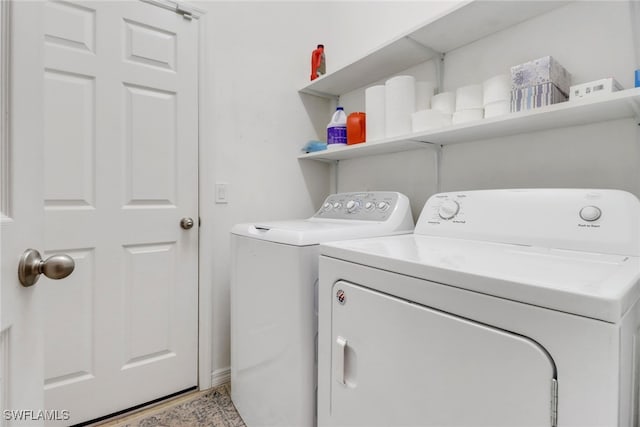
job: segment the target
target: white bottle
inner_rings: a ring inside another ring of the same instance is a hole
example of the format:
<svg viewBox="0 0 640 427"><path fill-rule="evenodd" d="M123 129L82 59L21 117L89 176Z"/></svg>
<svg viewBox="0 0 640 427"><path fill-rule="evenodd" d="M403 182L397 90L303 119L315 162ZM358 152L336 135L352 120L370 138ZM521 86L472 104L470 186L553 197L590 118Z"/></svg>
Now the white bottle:
<svg viewBox="0 0 640 427"><path fill-rule="evenodd" d="M327 126L327 147L328 149L345 146L347 145L347 139L346 126L347 116L342 107L338 107L332 117L330 122Z"/></svg>

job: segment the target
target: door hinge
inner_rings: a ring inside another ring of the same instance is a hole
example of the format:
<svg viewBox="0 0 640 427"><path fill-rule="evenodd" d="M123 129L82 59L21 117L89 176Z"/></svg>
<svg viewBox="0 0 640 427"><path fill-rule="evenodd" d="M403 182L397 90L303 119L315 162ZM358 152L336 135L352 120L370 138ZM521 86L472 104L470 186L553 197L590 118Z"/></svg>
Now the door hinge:
<svg viewBox="0 0 640 427"><path fill-rule="evenodd" d="M182 4L177 4L176 7L176 13L181 14L184 18L188 20L192 20L193 18L194 13L194 9Z"/></svg>
<svg viewBox="0 0 640 427"><path fill-rule="evenodd" d="M555 378L551 380L551 427L557 427L558 411L558 383Z"/></svg>

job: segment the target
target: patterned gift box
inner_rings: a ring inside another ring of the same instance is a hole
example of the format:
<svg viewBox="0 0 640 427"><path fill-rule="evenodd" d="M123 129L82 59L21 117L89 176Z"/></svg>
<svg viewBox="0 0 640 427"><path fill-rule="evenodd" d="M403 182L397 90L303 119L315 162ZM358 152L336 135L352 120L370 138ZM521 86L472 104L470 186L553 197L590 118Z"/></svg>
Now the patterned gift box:
<svg viewBox="0 0 640 427"><path fill-rule="evenodd" d="M512 90L511 95L511 111L514 112L538 108L557 103L566 101L567 97L559 88L552 83L543 83L543 84Z"/></svg>
<svg viewBox="0 0 640 427"><path fill-rule="evenodd" d="M532 87L547 83L552 83L566 96L568 96L571 83L571 74L550 55L521 64L511 67L512 90L514 90Z"/></svg>

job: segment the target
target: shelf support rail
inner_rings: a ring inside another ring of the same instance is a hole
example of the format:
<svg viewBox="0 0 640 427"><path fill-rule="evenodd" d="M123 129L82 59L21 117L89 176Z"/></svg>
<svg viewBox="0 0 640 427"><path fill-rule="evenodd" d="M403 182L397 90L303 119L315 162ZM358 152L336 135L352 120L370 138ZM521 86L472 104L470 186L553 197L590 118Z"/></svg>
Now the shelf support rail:
<svg viewBox="0 0 640 427"><path fill-rule="evenodd" d="M434 145L436 152L435 159L435 163L434 167L435 171L436 189L436 193L442 192L441 177L442 150L443 146L435 144Z"/></svg>
<svg viewBox="0 0 640 427"><path fill-rule="evenodd" d="M330 163L330 172L331 176L330 183L331 192L334 193L338 193L339 191L339 165L340 161L339 160L335 160Z"/></svg>
<svg viewBox="0 0 640 427"><path fill-rule="evenodd" d="M441 53L439 60L435 60L436 76L438 88L438 93L444 92L444 75L445 57L445 53Z"/></svg>

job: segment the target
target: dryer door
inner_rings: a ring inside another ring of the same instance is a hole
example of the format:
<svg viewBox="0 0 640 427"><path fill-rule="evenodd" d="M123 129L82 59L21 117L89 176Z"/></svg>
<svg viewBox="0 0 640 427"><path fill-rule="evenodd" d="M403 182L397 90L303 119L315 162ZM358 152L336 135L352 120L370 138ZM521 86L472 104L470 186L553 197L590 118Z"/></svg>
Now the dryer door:
<svg viewBox="0 0 640 427"><path fill-rule="evenodd" d="M329 425L340 426L354 425L379 426L552 426L552 382L555 376L555 365L547 352L535 342L527 338L448 314L349 283L341 281L333 286L332 323L332 343L319 343L332 346L330 400L331 404Z"/></svg>

